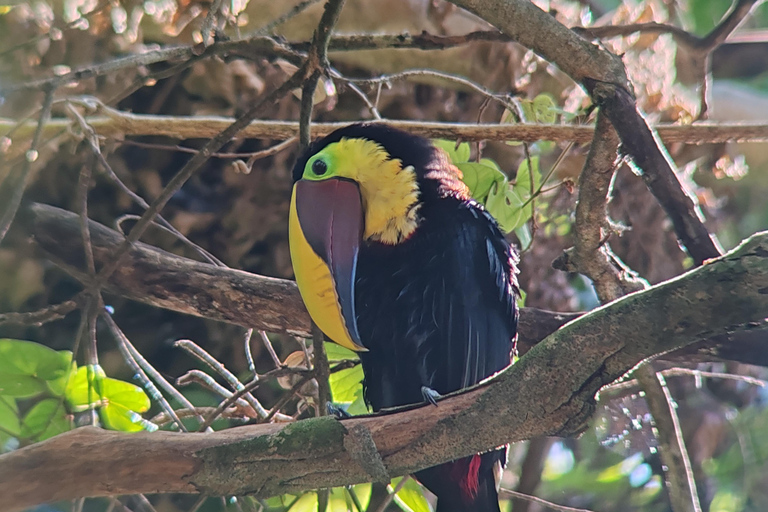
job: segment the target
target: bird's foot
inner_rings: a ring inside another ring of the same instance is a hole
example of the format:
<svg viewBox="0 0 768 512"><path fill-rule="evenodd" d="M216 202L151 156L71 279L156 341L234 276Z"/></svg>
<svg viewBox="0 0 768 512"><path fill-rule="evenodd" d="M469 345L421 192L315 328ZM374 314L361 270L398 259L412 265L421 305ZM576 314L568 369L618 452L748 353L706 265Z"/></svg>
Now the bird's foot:
<svg viewBox="0 0 768 512"><path fill-rule="evenodd" d="M342 419L347 419L353 417L347 411L331 402L326 402L326 410L329 415L333 416L337 419L341 420Z"/></svg>
<svg viewBox="0 0 768 512"><path fill-rule="evenodd" d="M441 398L442 395L435 390L426 386L421 386L421 392L425 402L431 403L433 405L437 406L437 399Z"/></svg>

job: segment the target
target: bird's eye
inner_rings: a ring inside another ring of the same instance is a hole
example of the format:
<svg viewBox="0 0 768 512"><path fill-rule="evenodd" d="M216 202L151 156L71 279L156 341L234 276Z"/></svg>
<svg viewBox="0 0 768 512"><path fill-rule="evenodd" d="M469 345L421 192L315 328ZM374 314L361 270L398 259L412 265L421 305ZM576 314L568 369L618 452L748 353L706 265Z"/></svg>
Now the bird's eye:
<svg viewBox="0 0 768 512"><path fill-rule="evenodd" d="M317 176L322 176L328 171L328 167L325 161L321 159L317 159L312 164L312 172Z"/></svg>

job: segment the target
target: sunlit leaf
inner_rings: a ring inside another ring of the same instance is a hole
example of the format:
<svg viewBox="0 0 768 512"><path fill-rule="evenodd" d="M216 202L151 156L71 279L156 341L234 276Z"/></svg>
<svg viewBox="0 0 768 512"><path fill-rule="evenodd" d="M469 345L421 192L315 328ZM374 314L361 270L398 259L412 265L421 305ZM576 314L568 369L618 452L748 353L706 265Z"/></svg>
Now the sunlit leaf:
<svg viewBox="0 0 768 512"><path fill-rule="evenodd" d="M354 352L344 347L335 343L329 342L325 342L324 345L327 357L329 361L352 360L358 360L358 355Z"/></svg>
<svg viewBox="0 0 768 512"><path fill-rule="evenodd" d="M113 430L128 432L136 432L144 430L141 421L141 416L136 412L117 403L109 403L99 408L99 415L106 428Z"/></svg>
<svg viewBox="0 0 768 512"><path fill-rule="evenodd" d="M142 388L131 383L115 379L106 378L101 381L101 395L110 405L117 404L131 410L140 413L146 412L150 407L151 403L149 398L146 393Z"/></svg>
<svg viewBox="0 0 768 512"><path fill-rule="evenodd" d="M530 197L531 191L535 191L541 184L542 177L539 165L539 156L532 156L530 159L530 166L528 160L529 159L524 159L518 168L514 187L521 196L526 198ZM533 187L531 187L531 177L533 177Z"/></svg>
<svg viewBox="0 0 768 512"><path fill-rule="evenodd" d="M394 500L397 505L406 512L433 512L430 506L424 495L424 491L420 485L414 479L410 478L395 496ZM393 479L391 486L394 488L398 485L402 477Z"/></svg>
<svg viewBox="0 0 768 512"><path fill-rule="evenodd" d="M451 163L456 164L466 162L468 162L470 158L470 145L467 143L461 143L457 146L455 141L440 139L433 139L432 141L434 145L442 149L447 153Z"/></svg>
<svg viewBox="0 0 768 512"><path fill-rule="evenodd" d="M508 186L499 186L494 183L489 194L486 203L486 208L497 221L502 231L507 232L513 231L523 225L531 217L531 209L527 207L523 208L524 202L514 189Z"/></svg>
<svg viewBox="0 0 768 512"><path fill-rule="evenodd" d="M362 396L362 387L363 371L360 364L352 368L339 371L331 374L329 380L334 401L339 402L351 402L355 401L357 397Z"/></svg>
<svg viewBox="0 0 768 512"><path fill-rule="evenodd" d="M22 375L4 374L0 373L0 392L2 395L19 398L28 398L36 396L46 390L45 382L35 377Z"/></svg>
<svg viewBox="0 0 768 512"><path fill-rule="evenodd" d="M288 510L290 512L317 512L318 508L318 500L316 492L308 492L303 495L297 500L296 500Z"/></svg>
<svg viewBox="0 0 768 512"><path fill-rule="evenodd" d="M65 397L67 401L74 409L81 410L94 407L101 402L101 395L98 390L96 382L106 378L104 373L100 366L96 365L78 367L74 375L70 378L65 390Z"/></svg>
<svg viewBox="0 0 768 512"><path fill-rule="evenodd" d="M71 429L71 426L62 400L57 398L49 398L41 401L34 405L27 413L24 417L21 423L21 438L40 441Z"/></svg>
<svg viewBox="0 0 768 512"><path fill-rule="evenodd" d="M3 434L10 435L16 437L20 436L21 428L19 417L18 407L14 398L6 396L0 396L0 440Z"/></svg>
<svg viewBox="0 0 768 512"><path fill-rule="evenodd" d="M46 381L53 381L66 376L70 368L72 353L68 351L56 351L38 343L20 340L8 339L0 339L0 394L7 396L14 396L20 398L26 398L34 396L46 390Z"/></svg>
<svg viewBox="0 0 768 512"><path fill-rule="evenodd" d="M457 164L457 167L463 172L463 180L469 189L472 197L480 203L485 204L489 192L494 183L501 185L505 185L507 181L506 177L494 164L493 166L487 165L488 160L480 163L468 162Z"/></svg>
<svg viewBox="0 0 768 512"><path fill-rule="evenodd" d="M546 93L538 94L533 100L523 100L521 103L524 116L527 122L546 124L551 124L556 121L557 113L557 106L552 96Z"/></svg>

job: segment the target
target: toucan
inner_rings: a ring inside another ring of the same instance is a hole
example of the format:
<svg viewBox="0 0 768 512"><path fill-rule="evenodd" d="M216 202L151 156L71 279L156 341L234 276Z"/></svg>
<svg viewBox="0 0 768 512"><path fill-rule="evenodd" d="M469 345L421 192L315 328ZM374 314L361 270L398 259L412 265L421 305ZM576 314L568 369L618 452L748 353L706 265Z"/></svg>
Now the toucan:
<svg viewBox="0 0 768 512"><path fill-rule="evenodd" d="M289 217L289 241L294 273L302 298L314 322L330 340L359 353L364 375L364 399L373 410L434 401L440 396L471 386L509 366L514 349L518 316L517 253L504 237L492 216L472 198L459 169L452 164L447 154L428 140L380 123L360 123L346 126L311 144L295 165ZM415 473L418 480L437 497L437 512L500 512L496 486L507 455L505 448L466 457Z"/></svg>

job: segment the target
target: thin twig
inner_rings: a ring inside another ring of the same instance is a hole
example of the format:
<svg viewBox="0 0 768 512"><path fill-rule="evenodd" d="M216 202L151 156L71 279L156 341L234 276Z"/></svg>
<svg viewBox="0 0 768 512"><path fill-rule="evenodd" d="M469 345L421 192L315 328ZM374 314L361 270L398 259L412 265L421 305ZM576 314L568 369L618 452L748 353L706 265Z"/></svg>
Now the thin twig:
<svg viewBox="0 0 768 512"><path fill-rule="evenodd" d="M83 302L82 295L78 294L75 298L34 311L22 313L17 313L13 312L0 314L0 325L11 324L34 326L39 326L49 322L61 319L80 307Z"/></svg>
<svg viewBox="0 0 768 512"><path fill-rule="evenodd" d="M193 369L176 379L176 385L181 386L185 386L192 383L196 383L218 395L226 399L231 397L234 394L216 382L213 377L200 370ZM241 407L247 408L251 406L244 399L237 399L234 403Z"/></svg>
<svg viewBox="0 0 768 512"><path fill-rule="evenodd" d="M311 6L319 2L321 0L304 0L297 4L284 14L270 21L269 23L253 32L249 37L256 36L262 36L270 34L272 30L299 14Z"/></svg>
<svg viewBox="0 0 768 512"><path fill-rule="evenodd" d="M217 15L221 7L223 0L213 0L210 5L206 16L201 27L202 44L208 47L210 36L215 24Z"/></svg>
<svg viewBox="0 0 768 512"><path fill-rule="evenodd" d="M522 499L530 502L535 503L547 508L561 512L594 512L588 509L577 508L559 505L541 498L512 490L504 488L500 488L499 491L500 496L505 497Z"/></svg>
<svg viewBox="0 0 768 512"><path fill-rule="evenodd" d="M409 475L405 475L396 486L382 501L379 505L375 512L384 512L394 498L400 490L404 487L407 482L412 477ZM387 489L391 489L391 485L387 485Z"/></svg>
<svg viewBox="0 0 768 512"><path fill-rule="evenodd" d="M253 152L243 153L218 152L211 154L211 158L230 159L249 159L254 161L274 155L290 147L296 142L296 138L290 138L266 149ZM150 149L154 149L172 151L176 151L189 154L197 154L199 150L178 145L172 145L149 143L126 139L119 142L122 145L127 145Z"/></svg>
<svg viewBox="0 0 768 512"><path fill-rule="evenodd" d="M244 353L245 353L248 368L251 374L252 378L256 378L256 373L255 364L251 348L251 341L254 329L252 328L247 328L243 336Z"/></svg>
<svg viewBox="0 0 768 512"><path fill-rule="evenodd" d="M673 399L662 375L657 374L650 364L646 363L637 368L633 373L645 391L645 399L659 433L659 454L663 463L668 468L665 472L671 507L676 512L698 512L702 510L690 461L683 437Z"/></svg>
<svg viewBox="0 0 768 512"><path fill-rule="evenodd" d="M237 396L237 392L242 392L242 396L260 417L264 417L269 413L260 403L246 388L224 365L214 358L206 351L190 340L177 340L174 345L183 349L207 365L226 380L236 393L231 396ZM257 375L250 384L257 386L260 380ZM207 428L210 424L210 418L207 418L203 425Z"/></svg>
<svg viewBox="0 0 768 512"><path fill-rule="evenodd" d="M259 334L263 342L275 365L278 368L282 367L283 365L278 356L267 335L266 331L263 330L259 330Z"/></svg>
<svg viewBox="0 0 768 512"><path fill-rule="evenodd" d="M37 160L39 155L38 150L44 127L49 119L53 102L54 88L50 88L46 91L44 101L30 147L26 152L24 161L18 173L10 175L4 182L5 187L0 187L0 198L4 199L3 203L4 210L0 219L0 243L4 239L14 219L27 185L32 163Z"/></svg>
<svg viewBox="0 0 768 512"><path fill-rule="evenodd" d="M152 399L156 401L165 412L170 416L181 431L186 432L187 430L170 404L147 375L134 357L135 349L131 350L127 347L132 346L122 331L114 321L108 312L104 311L99 315L105 321L117 343L117 345L124 359L135 375L135 378L139 379L143 386L147 391Z"/></svg>
<svg viewBox="0 0 768 512"><path fill-rule="evenodd" d="M434 77L453 82L472 90L496 102L510 110L515 109L509 100L506 95L494 93L481 85L464 77L431 69L413 69L392 74L382 75L371 78L349 78L339 77L346 82L361 84L370 84L375 85L383 83L385 84L393 81L417 77Z"/></svg>

